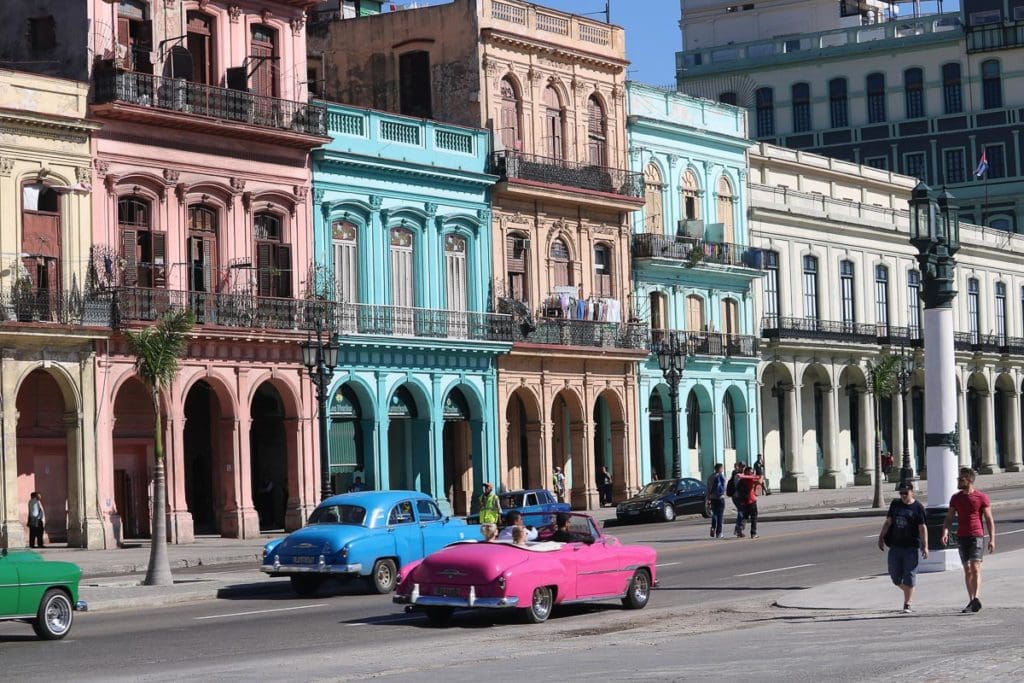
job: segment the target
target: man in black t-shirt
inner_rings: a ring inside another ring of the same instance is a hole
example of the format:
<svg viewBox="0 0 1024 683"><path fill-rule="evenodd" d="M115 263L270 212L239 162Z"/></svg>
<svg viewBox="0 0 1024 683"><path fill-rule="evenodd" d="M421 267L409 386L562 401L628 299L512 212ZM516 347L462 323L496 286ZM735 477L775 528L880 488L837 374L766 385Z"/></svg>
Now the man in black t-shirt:
<svg viewBox="0 0 1024 683"><path fill-rule="evenodd" d="M926 514L924 506L914 499L912 482L902 482L899 487L900 499L892 501L878 539L879 550L884 550L889 545L888 566L890 578L904 593L903 613L910 613L919 559L918 551L925 560L928 556L927 539Z"/></svg>

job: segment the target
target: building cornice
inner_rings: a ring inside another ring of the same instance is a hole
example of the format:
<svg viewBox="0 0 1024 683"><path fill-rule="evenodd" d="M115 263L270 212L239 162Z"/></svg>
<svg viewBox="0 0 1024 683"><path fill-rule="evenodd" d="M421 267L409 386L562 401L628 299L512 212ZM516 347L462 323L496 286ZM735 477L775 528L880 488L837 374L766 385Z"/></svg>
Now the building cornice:
<svg viewBox="0 0 1024 683"><path fill-rule="evenodd" d="M587 64L616 74L624 72L630 62L624 58L620 59L597 53L584 50L567 48L529 39L519 35L508 33L496 28L486 28L481 31L481 36L484 42L511 47L528 53L543 55L570 62Z"/></svg>
<svg viewBox="0 0 1024 683"><path fill-rule="evenodd" d="M462 185L478 189L487 189L499 181L497 176L469 171L460 171L452 169L442 169L406 162L397 162L390 160L382 160L376 157L348 154L341 154L327 150L317 150L313 155L316 162L326 169L349 169L432 180Z"/></svg>

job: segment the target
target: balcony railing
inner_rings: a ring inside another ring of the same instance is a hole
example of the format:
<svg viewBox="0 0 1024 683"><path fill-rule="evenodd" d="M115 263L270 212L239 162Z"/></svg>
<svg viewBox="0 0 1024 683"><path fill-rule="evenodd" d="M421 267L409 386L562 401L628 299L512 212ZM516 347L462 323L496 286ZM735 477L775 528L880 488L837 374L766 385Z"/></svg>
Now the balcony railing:
<svg viewBox="0 0 1024 683"><path fill-rule="evenodd" d="M762 336L769 339L800 339L848 342L866 344L878 344L879 330L875 324L823 320L812 318L765 316L762 320Z"/></svg>
<svg viewBox="0 0 1024 683"><path fill-rule="evenodd" d="M659 344L668 338L669 334L674 333L681 344L685 343L688 355L706 356L755 358L759 356L759 340L756 336L696 331L691 331L651 329L651 352L656 353Z"/></svg>
<svg viewBox="0 0 1024 683"><path fill-rule="evenodd" d="M648 328L641 323L619 323L551 318L540 318L534 326L519 327L519 339L526 342L551 345L609 348L627 350L632 349L641 350L649 347L649 339Z"/></svg>
<svg viewBox="0 0 1024 683"><path fill-rule="evenodd" d="M977 353L988 353L995 354L1006 353L1005 349L1008 347L1009 338L999 335L986 335L970 332L954 332L954 346L956 351L967 351Z"/></svg>
<svg viewBox="0 0 1024 683"><path fill-rule="evenodd" d="M643 175L639 173L608 167L584 164L567 160L538 156L506 150L492 153L490 161L490 171L505 180L516 179L611 194L634 199L642 199L644 195Z"/></svg>
<svg viewBox="0 0 1024 683"><path fill-rule="evenodd" d="M703 263L763 269L763 252L760 248L730 243L705 241L687 237L670 237L654 234L635 234L632 238L632 257L637 258L663 258L680 261L694 267Z"/></svg>
<svg viewBox="0 0 1024 683"><path fill-rule="evenodd" d="M966 36L968 54L1020 47L1024 44L1024 21L1019 20L1009 25L997 24L974 26L968 27Z"/></svg>
<svg viewBox="0 0 1024 683"><path fill-rule="evenodd" d="M343 335L401 336L428 338L507 342L513 342L512 318L508 315L313 300L264 297L242 294L226 294L143 288L118 288L115 292L116 327L135 321L154 321L170 310L191 309L195 314L197 324L232 328L305 332L315 318L326 321L328 327Z"/></svg>
<svg viewBox="0 0 1024 683"><path fill-rule="evenodd" d="M0 292L0 324L9 323L48 323L64 325L81 325L109 327L112 313L112 300L110 295L59 291L32 288Z"/></svg>
<svg viewBox="0 0 1024 683"><path fill-rule="evenodd" d="M246 91L229 89L200 84L177 78L170 78L135 72L96 69L95 75L96 83L94 101L98 104L118 102L144 107L210 117L246 124L292 131L308 135L326 136L326 106L257 95Z"/></svg>
<svg viewBox="0 0 1024 683"><path fill-rule="evenodd" d="M923 331L920 327L914 326L908 327L896 326L892 326L876 323L874 326L877 332L879 344L886 344L892 346L904 346L914 348L923 347Z"/></svg>

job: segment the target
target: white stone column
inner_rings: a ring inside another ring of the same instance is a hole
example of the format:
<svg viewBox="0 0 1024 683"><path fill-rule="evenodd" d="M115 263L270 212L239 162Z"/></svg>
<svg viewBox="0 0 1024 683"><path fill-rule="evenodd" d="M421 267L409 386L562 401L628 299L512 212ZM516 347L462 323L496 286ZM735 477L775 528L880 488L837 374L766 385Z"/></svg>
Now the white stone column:
<svg viewBox="0 0 1024 683"><path fill-rule="evenodd" d="M1007 393L1004 405L1004 424L1007 431L1007 455L1006 472L1018 472L1024 469L1022 462L1022 430L1020 403L1020 394L1015 390Z"/></svg>
<svg viewBox="0 0 1024 683"><path fill-rule="evenodd" d="M870 393L863 387L857 387L859 406L860 454L859 452L860 470L855 475L855 484L859 486L868 486L874 483L875 470L876 440L874 413L874 402Z"/></svg>
<svg viewBox="0 0 1024 683"><path fill-rule="evenodd" d="M982 474L989 474L998 473L1002 471L998 465L996 447L994 404L995 396L995 391L978 392L978 400L979 420L981 431L980 438L976 437L979 444L981 465L978 471Z"/></svg>
<svg viewBox="0 0 1024 683"><path fill-rule="evenodd" d="M802 444L803 434L800 401L800 387L794 384L789 386L780 386L778 389L786 392L786 448L785 472L780 483L780 490L786 492L804 491L809 489L809 480L802 471Z"/></svg>
<svg viewBox="0 0 1024 683"><path fill-rule="evenodd" d="M838 440L838 407L837 402L839 393L830 385L821 387L823 410L823 425L824 437L823 442L825 453L825 471L819 480L819 488L827 488L834 489L846 487L846 474L839 465Z"/></svg>

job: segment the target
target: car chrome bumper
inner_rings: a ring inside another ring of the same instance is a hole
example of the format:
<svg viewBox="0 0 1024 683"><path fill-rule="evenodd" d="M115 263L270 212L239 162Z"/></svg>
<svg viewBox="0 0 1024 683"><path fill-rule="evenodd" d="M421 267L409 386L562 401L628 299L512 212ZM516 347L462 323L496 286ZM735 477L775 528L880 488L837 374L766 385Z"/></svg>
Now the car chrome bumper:
<svg viewBox="0 0 1024 683"><path fill-rule="evenodd" d="M88 603L82 600L78 600L74 605L74 610L83 612L88 611Z"/></svg>
<svg viewBox="0 0 1024 683"><path fill-rule="evenodd" d="M519 598L515 597L490 598L486 597L478 598L471 596L472 598L414 595L393 595L393 603L425 607L474 608L486 608L491 609L514 608L518 606Z"/></svg>
<svg viewBox="0 0 1024 683"><path fill-rule="evenodd" d="M305 573L328 574L354 574L361 573L362 569L362 563L355 563L353 564L334 565L320 564L273 564L269 565L265 564L260 566L260 571L273 575L278 574L294 574Z"/></svg>

